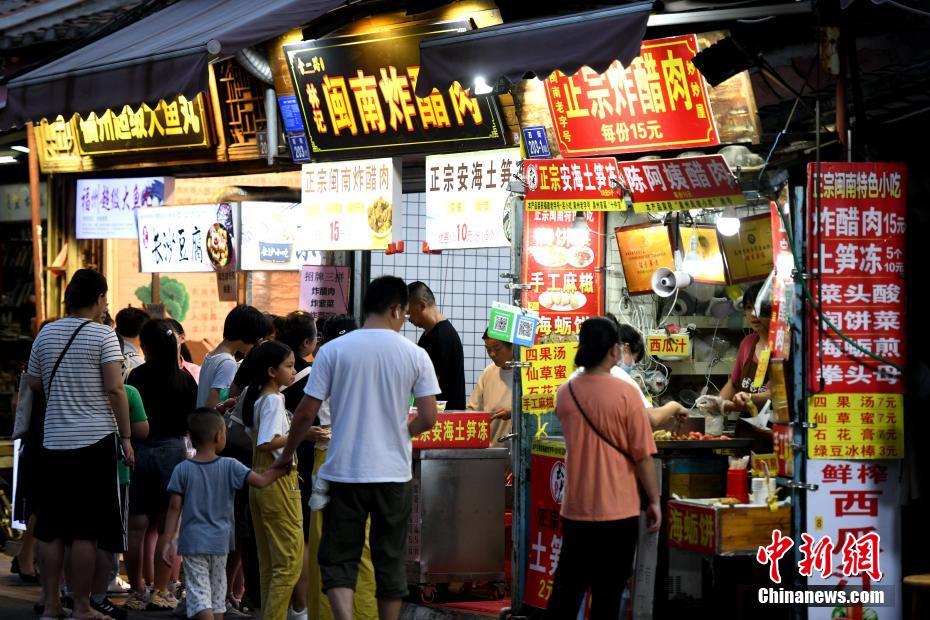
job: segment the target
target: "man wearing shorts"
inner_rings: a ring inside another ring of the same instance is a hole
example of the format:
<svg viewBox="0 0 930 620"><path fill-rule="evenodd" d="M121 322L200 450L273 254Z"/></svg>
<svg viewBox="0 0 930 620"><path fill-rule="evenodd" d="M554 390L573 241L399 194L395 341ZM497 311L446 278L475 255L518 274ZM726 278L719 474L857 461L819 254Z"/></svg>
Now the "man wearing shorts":
<svg viewBox="0 0 930 620"><path fill-rule="evenodd" d="M436 395L441 391L428 354L399 334L405 322L409 291L402 279L387 275L371 281L362 304L366 317L364 326L323 346L317 354L303 400L294 415L288 443L273 467L288 467L297 446L307 434L324 400L329 399L331 410L332 438L326 460L318 475L329 482L330 501L323 513L323 530L319 558L323 584L336 620L352 620L354 589L365 536L366 519L371 518L370 543L380 620L397 620L401 609L401 599L407 594L406 557L407 526L412 506L412 437L430 429L436 421ZM408 409L411 392L419 414L408 424Z"/></svg>

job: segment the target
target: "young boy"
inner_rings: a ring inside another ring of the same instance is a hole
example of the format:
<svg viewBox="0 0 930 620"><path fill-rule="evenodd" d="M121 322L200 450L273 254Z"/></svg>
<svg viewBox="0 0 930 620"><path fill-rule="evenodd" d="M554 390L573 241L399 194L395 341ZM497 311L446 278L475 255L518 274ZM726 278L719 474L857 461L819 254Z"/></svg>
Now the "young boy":
<svg viewBox="0 0 930 620"><path fill-rule="evenodd" d="M185 582L187 593L187 616L199 620L220 620L225 612L227 590L226 559L233 546L234 508L233 503L235 491L244 487L246 483L257 488L266 487L287 471L283 469L270 469L262 474L257 474L235 459L217 456L226 445L226 430L223 418L215 409L200 408L188 417L189 435L196 451L195 458L182 462L174 470L167 489L172 495L166 520L166 532L176 532L180 519L182 524L176 550L173 544L167 547L162 559L172 565L177 554L184 556Z"/></svg>
<svg viewBox="0 0 930 620"><path fill-rule="evenodd" d="M223 339L217 347L206 356L201 367L198 388L197 407L216 407L225 397L224 392L232 385L238 366L236 359L237 354L245 355L257 344L273 332L273 327L270 321L262 312L251 306L239 305L232 309L227 316L224 323Z"/></svg>

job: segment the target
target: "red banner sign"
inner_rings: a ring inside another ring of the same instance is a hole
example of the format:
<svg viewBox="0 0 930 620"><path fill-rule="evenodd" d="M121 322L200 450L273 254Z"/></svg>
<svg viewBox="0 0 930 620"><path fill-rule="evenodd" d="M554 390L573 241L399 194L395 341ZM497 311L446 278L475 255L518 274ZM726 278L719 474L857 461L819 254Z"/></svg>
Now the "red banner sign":
<svg viewBox="0 0 930 620"><path fill-rule="evenodd" d="M668 536L669 546L705 554L712 555L716 552L716 530L717 526L715 510L711 507L676 501L669 501L667 505L668 523Z"/></svg>
<svg viewBox="0 0 930 620"><path fill-rule="evenodd" d="M528 210L559 210L582 211L605 210L624 210L625 206L620 193L615 186L619 176L617 161L613 158L598 158L594 159L562 160L524 160L524 176L526 183L525 205Z"/></svg>
<svg viewBox="0 0 930 620"><path fill-rule="evenodd" d="M781 207L773 200L770 205L773 256L776 276L773 280L772 303L772 313L768 339L769 339L770 358L774 360L786 360L790 352L790 326L787 318L792 312L793 293L792 274L794 263L788 236L779 210L787 207ZM785 214L787 220L787 210Z"/></svg>
<svg viewBox="0 0 930 620"><path fill-rule="evenodd" d="M413 438L413 449L419 449L485 448L490 446L490 414L478 412L446 413L438 413L438 420L431 430L423 433Z"/></svg>
<svg viewBox="0 0 930 620"><path fill-rule="evenodd" d="M579 232L573 229L575 211L526 211L524 223L524 249L522 263L522 281L532 287L524 293L524 305L531 310L538 310L540 317L537 338L544 338L553 333L561 336L576 335L584 319L603 314L604 305L602 275L597 269L604 264L603 247L600 237L604 228L604 214L600 212L584 212L587 230Z"/></svg>
<svg viewBox="0 0 930 620"><path fill-rule="evenodd" d="M906 169L903 165L883 163L821 163L808 166L808 201L813 214L808 218L809 268L820 280L811 282L811 290L827 318L853 342L900 367L904 366L904 282ZM879 362L853 347L814 315L811 321L809 345L811 391L830 393L902 393L905 386L900 371L890 364Z"/></svg>
<svg viewBox="0 0 930 620"><path fill-rule="evenodd" d="M561 152L566 157L705 147L720 144L704 80L690 61L698 51L696 36L692 34L642 42L640 55L625 70L617 61L602 75L585 66L572 77L556 72L545 81L547 98Z"/></svg>
<svg viewBox="0 0 930 620"><path fill-rule="evenodd" d="M566 480L565 457L565 447L563 443L543 441L537 441L533 447L531 461L528 545L528 561L524 602L536 608L545 609L552 592L555 571L559 560L562 543L562 534L560 510Z"/></svg>
<svg viewBox="0 0 930 620"><path fill-rule="evenodd" d="M794 451L792 447L793 441L793 427L787 424L772 424L774 452L776 456L777 466L777 475L783 477L793 477L794 473ZM776 472L771 472L771 475L776 475Z"/></svg>
<svg viewBox="0 0 930 620"><path fill-rule="evenodd" d="M745 204L742 192L722 154L705 156L664 160L622 162L619 166L625 183L632 195L634 211L638 213L698 209L718 208Z"/></svg>

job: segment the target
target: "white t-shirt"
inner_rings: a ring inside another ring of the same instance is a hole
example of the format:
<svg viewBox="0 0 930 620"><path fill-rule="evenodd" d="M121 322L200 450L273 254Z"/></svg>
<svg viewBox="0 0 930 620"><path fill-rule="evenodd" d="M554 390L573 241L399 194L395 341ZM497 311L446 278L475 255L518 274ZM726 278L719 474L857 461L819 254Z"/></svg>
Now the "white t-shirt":
<svg viewBox="0 0 930 620"><path fill-rule="evenodd" d="M408 482L411 478L412 445L408 430L408 413L411 392L417 398L439 394L440 390L433 366L426 352L399 334L390 329L358 329L324 345L317 355L304 393L322 401L330 400L332 428L332 437L325 462L318 474L325 480L344 483Z"/></svg>
<svg viewBox="0 0 930 620"><path fill-rule="evenodd" d="M256 401L255 421L257 422L257 445L262 445L268 443L278 436L286 437L290 429L290 416L286 410L284 396L279 393L266 396L262 395ZM282 449L276 449L271 452L276 458L281 455Z"/></svg>
<svg viewBox="0 0 930 620"><path fill-rule="evenodd" d="M232 385L238 366L234 357L228 353L220 353L206 356L200 369L197 398L197 407L202 407L206 405L211 389L226 389Z"/></svg>
<svg viewBox="0 0 930 620"><path fill-rule="evenodd" d="M92 322L83 327L62 359L54 378L54 384L50 387L52 369L75 330L87 320L69 317L48 324L41 330L32 347L27 371L30 376L41 380L48 400L44 425L44 447L48 449L75 449L89 446L118 430L108 397L104 389L103 366L110 363L122 364L124 359L115 331L104 325Z"/></svg>
<svg viewBox="0 0 930 620"><path fill-rule="evenodd" d="M637 392L642 398L644 408L649 409L653 408L656 406L649 401L643 393L641 386L624 370L618 366L614 365L611 370L611 376L619 379L631 385L636 388ZM571 376L570 379L577 377L584 369L579 367Z"/></svg>

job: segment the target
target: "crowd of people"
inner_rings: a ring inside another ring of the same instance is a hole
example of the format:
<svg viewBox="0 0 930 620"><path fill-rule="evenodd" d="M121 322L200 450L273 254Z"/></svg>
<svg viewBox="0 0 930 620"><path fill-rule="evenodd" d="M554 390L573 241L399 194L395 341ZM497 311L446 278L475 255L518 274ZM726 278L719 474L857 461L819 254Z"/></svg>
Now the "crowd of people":
<svg viewBox="0 0 930 620"><path fill-rule="evenodd" d="M406 578L407 527L412 504L412 437L433 427L439 403L493 413L495 442L510 431L513 345L483 336L490 362L466 402L461 339L439 310L430 287L387 275L373 280L363 295L364 325L347 315L320 321L299 310L277 320L248 305L237 306L226 316L222 340L197 366L192 362L181 325L173 319L152 317L139 308L124 308L116 314L115 330L108 326L107 281L95 270L78 270L65 291L66 317L44 325L35 341L25 378L34 397L29 428L22 445L17 515L29 523L29 541L13 565L24 579L40 574L44 594L36 607L42 618L123 619L128 610L173 610L200 619L242 615L260 605L263 619L397 618L408 589ZM642 342L608 319L591 319L582 325L577 365L582 369L560 390L557 405L568 447L568 485L563 506L565 538L550 617L563 617L589 586L603 591L598 608L613 609L625 569L612 570L605 582L600 569L632 554L638 514L637 479L647 492L650 529L659 526L650 425L682 412L679 404L653 409L617 371L642 355ZM119 581L119 554L124 554L129 590L125 606L114 605L107 594ZM407 320L426 331L417 346L399 333ZM592 553L590 543L606 536L615 542Z"/></svg>

